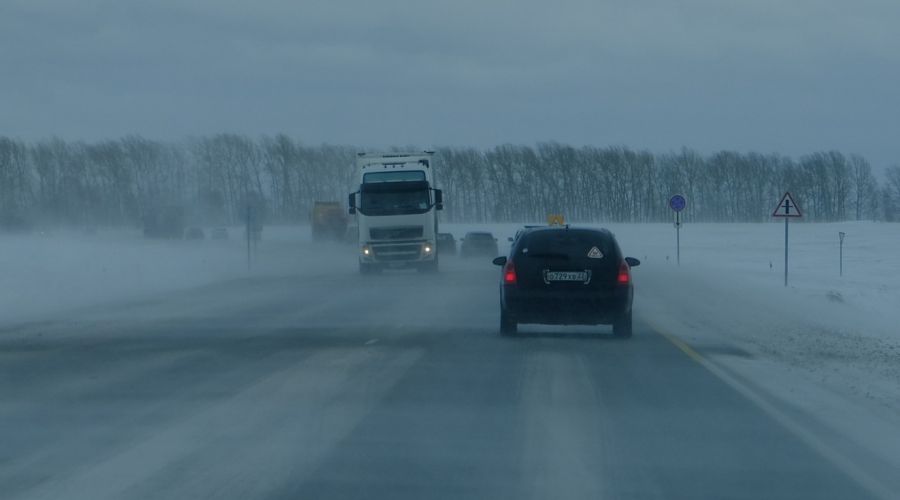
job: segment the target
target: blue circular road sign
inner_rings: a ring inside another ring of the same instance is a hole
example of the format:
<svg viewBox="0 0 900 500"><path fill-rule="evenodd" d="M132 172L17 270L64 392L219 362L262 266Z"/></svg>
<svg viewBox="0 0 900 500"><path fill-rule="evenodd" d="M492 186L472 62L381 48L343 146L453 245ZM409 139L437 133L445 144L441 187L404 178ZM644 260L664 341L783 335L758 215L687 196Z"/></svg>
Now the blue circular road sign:
<svg viewBox="0 0 900 500"><path fill-rule="evenodd" d="M673 195L669 201L670 208L676 212L682 211L686 207L686 202L685 198L681 195Z"/></svg>

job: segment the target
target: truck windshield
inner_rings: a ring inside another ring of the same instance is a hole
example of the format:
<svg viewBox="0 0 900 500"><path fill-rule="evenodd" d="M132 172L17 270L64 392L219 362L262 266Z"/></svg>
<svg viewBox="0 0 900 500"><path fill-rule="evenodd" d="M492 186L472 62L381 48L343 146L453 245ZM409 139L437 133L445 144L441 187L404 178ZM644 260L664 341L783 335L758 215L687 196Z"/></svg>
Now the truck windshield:
<svg viewBox="0 0 900 500"><path fill-rule="evenodd" d="M363 184L361 191L361 201L360 212L366 215L392 215L426 213L431 207L428 186L427 182L417 181L419 182L399 182L368 184Z"/></svg>
<svg viewBox="0 0 900 500"><path fill-rule="evenodd" d="M426 177L425 172L420 170L406 171L399 171L371 172L363 174L363 183L387 182L408 181L425 181Z"/></svg>

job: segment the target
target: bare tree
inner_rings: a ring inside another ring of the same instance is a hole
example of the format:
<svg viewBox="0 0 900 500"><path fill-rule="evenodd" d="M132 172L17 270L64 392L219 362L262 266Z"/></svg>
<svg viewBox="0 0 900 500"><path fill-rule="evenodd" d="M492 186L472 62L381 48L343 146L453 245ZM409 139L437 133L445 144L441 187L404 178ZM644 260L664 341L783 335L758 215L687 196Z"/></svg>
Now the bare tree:
<svg viewBox="0 0 900 500"><path fill-rule="evenodd" d="M892 221L900 220L900 165L895 165L887 168L885 172L885 184L883 190L883 206L885 213L885 220Z"/></svg>
<svg viewBox="0 0 900 500"><path fill-rule="evenodd" d="M877 184L872 172L869 162L864 158L858 155L852 155L849 157L850 169L850 181L852 193L852 201L856 220L862 220L867 209L871 207L873 199L876 195L877 188Z"/></svg>

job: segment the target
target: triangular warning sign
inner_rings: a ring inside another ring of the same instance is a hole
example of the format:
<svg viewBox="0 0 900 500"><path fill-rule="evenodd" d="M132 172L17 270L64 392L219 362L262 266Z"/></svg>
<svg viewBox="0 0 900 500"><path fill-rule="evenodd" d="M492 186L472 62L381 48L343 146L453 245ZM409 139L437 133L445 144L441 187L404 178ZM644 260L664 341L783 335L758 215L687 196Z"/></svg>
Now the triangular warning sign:
<svg viewBox="0 0 900 500"><path fill-rule="evenodd" d="M598 259L602 259L604 256L600 250L595 246L590 249L590 250L587 255L589 258Z"/></svg>
<svg viewBox="0 0 900 500"><path fill-rule="evenodd" d="M794 217L798 218L802 216L799 206L795 203L790 193L786 192L776 207L773 213L773 217Z"/></svg>

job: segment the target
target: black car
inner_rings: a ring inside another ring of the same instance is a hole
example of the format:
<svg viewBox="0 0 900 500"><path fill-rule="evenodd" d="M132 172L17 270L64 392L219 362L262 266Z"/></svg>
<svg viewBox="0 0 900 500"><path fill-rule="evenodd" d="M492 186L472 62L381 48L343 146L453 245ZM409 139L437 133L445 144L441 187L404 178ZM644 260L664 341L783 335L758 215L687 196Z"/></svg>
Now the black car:
<svg viewBox="0 0 900 500"><path fill-rule="evenodd" d="M437 233L436 243L438 254L449 255L456 255L457 251L455 239L451 233Z"/></svg>
<svg viewBox="0 0 900 500"><path fill-rule="evenodd" d="M613 234L607 230L560 227L526 229L511 246L509 257L497 257L493 263L502 267L501 280L501 334L515 334L519 323L581 325L612 324L615 337L630 337L632 333L632 311L633 289L630 268L641 264L636 258L624 257Z"/></svg>
<svg viewBox="0 0 900 500"><path fill-rule="evenodd" d="M468 232L461 241L460 255L465 258L476 256L487 256L494 257L498 255L497 239L489 232Z"/></svg>

